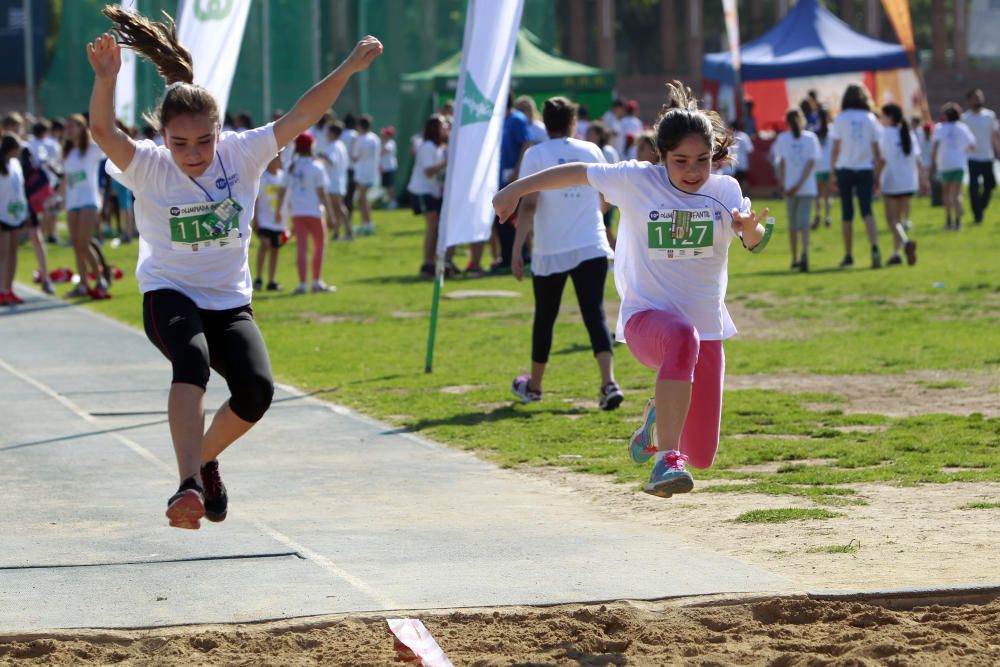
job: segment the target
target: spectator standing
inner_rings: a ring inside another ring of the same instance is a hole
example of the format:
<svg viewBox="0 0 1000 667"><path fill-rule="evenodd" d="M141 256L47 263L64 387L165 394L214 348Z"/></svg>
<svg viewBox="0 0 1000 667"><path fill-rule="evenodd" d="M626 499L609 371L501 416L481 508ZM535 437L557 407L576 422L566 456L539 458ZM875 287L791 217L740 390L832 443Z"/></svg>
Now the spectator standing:
<svg viewBox="0 0 1000 667"><path fill-rule="evenodd" d="M962 185L969 156L976 150L976 139L966 125L961 122L961 109L956 103L950 102L944 105L943 110L944 121L936 125L932 139L932 173L937 173L942 183L942 197L946 212L946 229L958 231L961 227L962 203Z"/></svg>
<svg viewBox="0 0 1000 667"><path fill-rule="evenodd" d="M969 93L968 100L971 107L962 114L962 120L972 133L975 139L975 149L968 159L969 183L969 196L975 224L981 224L996 184L994 170L994 161L1000 153L1000 127L995 112L984 107L985 99L982 89L975 89Z"/></svg>

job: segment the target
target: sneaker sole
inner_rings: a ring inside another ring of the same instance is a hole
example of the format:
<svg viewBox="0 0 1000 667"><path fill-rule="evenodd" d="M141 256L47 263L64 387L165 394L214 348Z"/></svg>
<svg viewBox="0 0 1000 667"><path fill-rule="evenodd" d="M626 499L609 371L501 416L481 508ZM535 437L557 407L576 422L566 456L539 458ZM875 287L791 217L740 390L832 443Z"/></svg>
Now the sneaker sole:
<svg viewBox="0 0 1000 667"><path fill-rule="evenodd" d="M614 410L620 406L624 399L624 394L620 392L617 392L602 399L599 404L600 409L605 410Z"/></svg>
<svg viewBox="0 0 1000 667"><path fill-rule="evenodd" d="M629 454L632 461L637 464L644 464L654 455L645 452L653 443L653 433L655 426L655 406L654 406L644 413L644 422L642 426L634 432L629 441Z"/></svg>
<svg viewBox="0 0 1000 667"><path fill-rule="evenodd" d="M644 492L657 497L668 498L675 494L687 493L693 490L694 485L693 480L690 476L679 476L671 479L649 484L644 488Z"/></svg>
<svg viewBox="0 0 1000 667"><path fill-rule="evenodd" d="M188 490L184 495L168 507L166 514L171 527L186 529L200 529L200 518L205 517L205 510L203 502L197 491Z"/></svg>
<svg viewBox="0 0 1000 667"><path fill-rule="evenodd" d="M210 512L206 510L204 518L211 522L216 523L221 523L226 519L227 515L227 511L222 512L221 514Z"/></svg>
<svg viewBox="0 0 1000 667"><path fill-rule="evenodd" d="M917 256L916 247L917 245L915 241L911 241L905 245L905 251L907 263L910 267L911 266L915 265L917 261Z"/></svg>

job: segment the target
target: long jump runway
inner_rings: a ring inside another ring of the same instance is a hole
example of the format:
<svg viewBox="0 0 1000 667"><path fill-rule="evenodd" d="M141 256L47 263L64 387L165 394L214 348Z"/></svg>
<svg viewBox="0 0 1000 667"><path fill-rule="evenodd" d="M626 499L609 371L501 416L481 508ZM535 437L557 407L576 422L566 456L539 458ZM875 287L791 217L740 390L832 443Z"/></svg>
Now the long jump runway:
<svg viewBox="0 0 1000 667"><path fill-rule="evenodd" d="M178 481L165 413L170 367L142 333L81 308L33 295L24 306L0 311L0 632L69 628L116 628L252 621L334 613L540 604L796 590L793 582L743 562L686 543L660 530L608 516L551 486L281 387L263 421L219 459L230 496L229 519L194 532L169 528L162 512ZM213 374L205 407L217 407L226 396L225 382Z"/></svg>

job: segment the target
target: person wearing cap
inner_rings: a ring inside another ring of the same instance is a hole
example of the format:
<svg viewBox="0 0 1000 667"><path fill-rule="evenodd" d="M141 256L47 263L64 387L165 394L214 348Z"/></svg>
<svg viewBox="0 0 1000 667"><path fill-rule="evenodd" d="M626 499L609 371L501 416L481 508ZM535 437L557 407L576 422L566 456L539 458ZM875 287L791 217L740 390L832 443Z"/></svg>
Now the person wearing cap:
<svg viewBox="0 0 1000 667"><path fill-rule="evenodd" d="M292 218L292 227L296 242L297 268L299 283L292 294L335 291L336 287L323 283L322 274L326 237L323 214L324 208L328 216L332 214L333 206L327 194L327 178L325 169L313 156L314 138L308 131L298 135L294 141L295 155L289 166L287 178L287 190L279 195L277 210L281 210L282 203L287 192ZM307 259L310 237L313 244L311 263L312 284L307 283Z"/></svg>
<svg viewBox="0 0 1000 667"><path fill-rule="evenodd" d="M390 209L398 208L395 196L395 177L398 166L397 147L395 139L396 131L394 127L390 125L382 128L380 134L382 140L380 153L379 166L381 177L381 183L384 193L386 207Z"/></svg>
<svg viewBox="0 0 1000 667"><path fill-rule="evenodd" d="M643 132L644 128L643 122L638 116L639 105L637 101L633 99L625 103L625 114L621 121L621 132L625 139L626 155L628 159L635 159L635 153L634 146L636 138Z"/></svg>

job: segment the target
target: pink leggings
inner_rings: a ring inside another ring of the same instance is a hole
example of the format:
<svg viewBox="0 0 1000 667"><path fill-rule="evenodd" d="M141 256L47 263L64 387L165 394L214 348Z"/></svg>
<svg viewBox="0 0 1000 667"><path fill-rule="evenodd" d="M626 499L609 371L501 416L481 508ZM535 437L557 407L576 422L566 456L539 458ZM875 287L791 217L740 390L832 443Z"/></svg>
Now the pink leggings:
<svg viewBox="0 0 1000 667"><path fill-rule="evenodd" d="M325 235L323 223L319 217L309 216L293 216L293 229L296 239L297 266L299 281L304 284L306 280L308 237L312 237L313 244L312 269L312 277L314 281L320 279L321 275L325 246Z"/></svg>
<svg viewBox="0 0 1000 667"><path fill-rule="evenodd" d="M701 341L695 327L682 315L674 311L647 310L633 315L626 324L625 331L628 348L640 363L657 371L657 379L693 382L691 402L680 440L680 451L689 457L689 463L696 468L707 468L711 466L718 448L720 428L725 359L722 341Z"/></svg>

